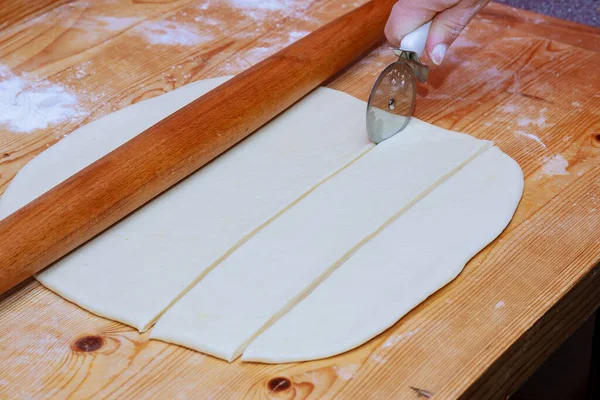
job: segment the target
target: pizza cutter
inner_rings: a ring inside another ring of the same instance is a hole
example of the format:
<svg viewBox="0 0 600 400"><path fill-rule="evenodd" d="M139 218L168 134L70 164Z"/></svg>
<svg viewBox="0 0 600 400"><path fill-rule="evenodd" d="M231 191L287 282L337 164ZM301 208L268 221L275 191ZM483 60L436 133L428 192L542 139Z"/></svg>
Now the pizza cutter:
<svg viewBox="0 0 600 400"><path fill-rule="evenodd" d="M420 57L424 50L431 23L430 21L405 37L398 48L393 50L394 54L399 57L397 61L387 66L376 80L371 91L367 107L366 122L368 135L371 141L377 144L393 136L403 130L408 124L415 108L417 79L422 83L427 82L429 67L420 62Z"/></svg>

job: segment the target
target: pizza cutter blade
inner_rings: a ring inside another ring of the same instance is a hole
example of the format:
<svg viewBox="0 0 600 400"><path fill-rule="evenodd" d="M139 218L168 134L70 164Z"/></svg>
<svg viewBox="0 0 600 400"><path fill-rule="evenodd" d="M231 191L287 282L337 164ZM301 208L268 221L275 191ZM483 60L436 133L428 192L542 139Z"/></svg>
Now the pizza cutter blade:
<svg viewBox="0 0 600 400"><path fill-rule="evenodd" d="M420 62L419 57L424 48L431 21L405 37L402 42L399 49L394 49L394 53L398 56L398 60L385 68L376 80L370 94L367 106L366 121L368 135L371 141L378 144L400 132L407 126L414 111L416 99L417 78L422 83L427 81L429 71L427 66Z"/></svg>

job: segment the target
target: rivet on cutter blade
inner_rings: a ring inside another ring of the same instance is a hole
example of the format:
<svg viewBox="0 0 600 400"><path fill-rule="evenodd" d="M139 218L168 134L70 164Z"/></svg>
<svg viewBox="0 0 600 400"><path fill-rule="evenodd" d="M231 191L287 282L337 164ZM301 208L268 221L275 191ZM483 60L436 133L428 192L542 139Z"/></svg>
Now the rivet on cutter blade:
<svg viewBox="0 0 600 400"><path fill-rule="evenodd" d="M368 134L371 141L377 144L393 136L403 130L409 123L415 107L416 97L417 79L422 83L427 81L429 70L428 66L421 63L420 58L424 50L431 23L429 22L405 37L402 41L399 48L393 50L398 60L385 68L376 80L371 91L367 107L366 120Z"/></svg>

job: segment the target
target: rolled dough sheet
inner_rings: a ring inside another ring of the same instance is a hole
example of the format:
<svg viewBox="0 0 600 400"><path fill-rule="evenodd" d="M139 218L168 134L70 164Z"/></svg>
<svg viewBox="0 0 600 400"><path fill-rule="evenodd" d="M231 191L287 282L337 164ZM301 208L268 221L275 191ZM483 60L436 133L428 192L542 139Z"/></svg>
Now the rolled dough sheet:
<svg viewBox="0 0 600 400"><path fill-rule="evenodd" d="M329 357L353 349L384 331L427 297L456 277L467 261L497 237L510 221L521 197L523 189L523 176L518 164L495 147L480 155L413 206L361 248L310 294L251 343L242 355L243 360L273 363L301 361Z"/></svg>
<svg viewBox="0 0 600 400"><path fill-rule="evenodd" d="M37 278L41 283L65 298L96 314L128 324L142 331L146 330L161 313L207 271L247 237L324 179L372 147L365 132L364 103L346 94L321 87L252 136L175 187L39 274ZM6 216L165 117L224 81L220 78L196 83L129 107L109 115L77 130L27 164L12 181L0 204L0 217Z"/></svg>
<svg viewBox="0 0 600 400"><path fill-rule="evenodd" d="M380 144L321 185L251 238L231 254L163 315L151 332L151 337L179 344L231 361L240 355L249 342L267 326L292 307L350 255L355 247L367 240L432 189L490 146L490 142L476 139L470 136L445 130L414 119L403 132Z"/></svg>

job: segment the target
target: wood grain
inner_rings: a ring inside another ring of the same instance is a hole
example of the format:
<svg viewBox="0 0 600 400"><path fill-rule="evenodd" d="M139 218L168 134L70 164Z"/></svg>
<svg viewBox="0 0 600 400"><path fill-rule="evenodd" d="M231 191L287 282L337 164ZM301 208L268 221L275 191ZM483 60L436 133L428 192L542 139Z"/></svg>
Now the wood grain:
<svg viewBox="0 0 600 400"><path fill-rule="evenodd" d="M600 75L591 73L600 62L598 30L492 4L482 11L450 51L444 66L432 68L429 83L420 87L416 116L431 123L493 141L520 163L526 177L525 193L514 220L500 237L469 262L462 274L377 338L347 354L315 362L271 366L236 362L229 364L195 352L153 340L122 325L91 315L30 280L3 297L0 303L0 398L276 398L386 398L417 399L431 393L434 398L505 399L600 303L598 263L600 255ZM339 1L309 3L301 14L267 11L259 20L216 0L208 11L193 2L133 3L122 1L111 5L121 16L149 15L129 26L122 24L119 33L101 28L89 46L71 47L71 38L93 27L99 15L111 15L111 8L99 3L52 7L43 20L23 16L0 35L0 64L72 87L85 113L81 118L28 134L19 134L0 128L0 191L32 156L81 124L139 100L168 91L194 80L239 72L287 43L293 31L311 31L344 12ZM205 14L224 23L215 28L214 39L198 46L148 45L137 33L146 23L171 18L186 24ZM383 45L328 82L328 86L345 91L365 101L375 76L395 58ZM566 175L553 175L547 164L558 156L567 160ZM6 10L24 9L18 5L0 8L0 22L7 18ZM53 42L60 43L61 52L43 50ZM87 75L79 80L72 77L82 68Z"/></svg>
<svg viewBox="0 0 600 400"><path fill-rule="evenodd" d="M498 4L492 3L479 14L482 21L494 23L499 26L503 26L507 29L515 28L536 36L543 38L593 51L600 51L600 44L597 39L598 29L593 27L559 19L540 15L536 13L525 10L505 6Z"/></svg>
<svg viewBox="0 0 600 400"><path fill-rule="evenodd" d="M384 26L393 4L393 0L372 0L364 5L340 17L238 75L167 117L7 217L0 221L0 293L14 287L106 229L214 159L272 119L382 40Z"/></svg>

